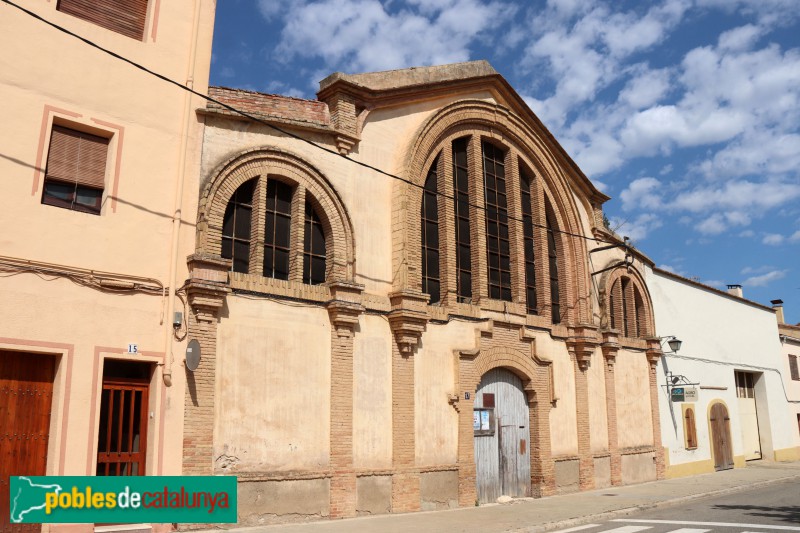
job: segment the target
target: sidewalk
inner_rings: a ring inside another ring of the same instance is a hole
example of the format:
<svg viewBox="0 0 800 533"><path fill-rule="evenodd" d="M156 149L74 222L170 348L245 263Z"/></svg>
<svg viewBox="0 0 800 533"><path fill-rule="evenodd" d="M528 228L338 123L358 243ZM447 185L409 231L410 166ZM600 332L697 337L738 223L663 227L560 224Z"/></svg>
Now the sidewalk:
<svg viewBox="0 0 800 533"><path fill-rule="evenodd" d="M800 462L784 463L756 462L744 468L690 477L534 499L529 498L517 500L507 504L487 504L479 507L427 512L361 517L352 519L242 528L231 530L243 533L270 533L281 531L292 533L357 533L378 532L383 533L406 532L424 533L431 532L492 532L521 531L535 533L569 527L588 522L622 516L642 510L665 506L705 497L741 491L787 479L800 479Z"/></svg>

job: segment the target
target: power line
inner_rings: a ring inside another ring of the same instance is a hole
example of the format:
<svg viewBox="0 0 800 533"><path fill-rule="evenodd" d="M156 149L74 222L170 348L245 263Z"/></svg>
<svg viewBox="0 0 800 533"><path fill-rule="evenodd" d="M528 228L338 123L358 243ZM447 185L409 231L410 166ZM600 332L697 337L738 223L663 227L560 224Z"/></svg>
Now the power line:
<svg viewBox="0 0 800 533"><path fill-rule="evenodd" d="M287 136L305 143L329 154L337 156L362 167L407 184L418 189L425 190L424 186L371 165L354 159L273 124L212 97L201 93L176 81L150 69L48 20L33 12L9 0L1 0L5 3L63 33L79 40L92 47L105 53L157 78L203 99L256 122ZM531 226L545 229L549 232L558 233L591 241L612 244L618 243L558 229L550 229L547 225L530 222ZM435 194L456 203L456 198L436 190ZM467 202L468 206L483 211L488 211L485 207ZM526 225L523 219L512 217L506 213L506 218Z"/></svg>

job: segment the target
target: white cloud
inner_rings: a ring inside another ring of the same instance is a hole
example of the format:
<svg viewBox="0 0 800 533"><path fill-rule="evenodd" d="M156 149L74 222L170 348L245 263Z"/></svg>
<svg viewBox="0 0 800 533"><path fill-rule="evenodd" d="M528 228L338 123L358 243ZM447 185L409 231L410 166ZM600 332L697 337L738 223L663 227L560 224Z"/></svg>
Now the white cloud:
<svg viewBox="0 0 800 533"><path fill-rule="evenodd" d="M792 242L800 242L800 230L796 230L789 238L789 241Z"/></svg>
<svg viewBox="0 0 800 533"><path fill-rule="evenodd" d="M762 243L768 245L776 246L782 244L786 238L780 234L771 233L766 233L762 239Z"/></svg>
<svg viewBox="0 0 800 533"><path fill-rule="evenodd" d="M752 24L748 24L743 26L732 29L722 33L719 38L718 45L720 49L737 51L750 49L753 45L764 32L764 28Z"/></svg>
<svg viewBox="0 0 800 533"><path fill-rule="evenodd" d="M707 235L717 235L723 233L728 227L722 214L717 213L708 217L699 223L695 228L701 233Z"/></svg>
<svg viewBox="0 0 800 533"><path fill-rule="evenodd" d="M739 236L745 238L749 238L755 236L755 232L752 230L746 230L739 233Z"/></svg>
<svg viewBox="0 0 800 533"><path fill-rule="evenodd" d="M611 227L618 233L628 237L635 242L640 241L646 238L650 232L661 227L663 222L660 216L648 213L638 215L635 219L627 219L611 218Z"/></svg>
<svg viewBox="0 0 800 533"><path fill-rule="evenodd" d="M286 3L279 0L258 0L258 8L260 13L266 20L270 20L282 13L285 8Z"/></svg>
<svg viewBox="0 0 800 533"><path fill-rule="evenodd" d="M377 0L323 0L318 2L286 4L285 23L275 57L284 63L300 57L307 58L320 57L329 69L343 69L350 72L376 71L422 65L439 64L463 61L470 59L469 46L481 33L498 25L515 12L513 6L497 2L484 3L478 0L446 0L431 2L412 1L398 11L389 11L390 3L385 5Z"/></svg>
<svg viewBox="0 0 800 533"><path fill-rule="evenodd" d="M626 211L634 209L657 209L661 207L661 196L657 193L661 185L657 179L650 177L644 177L632 181L628 187L620 193L620 197L623 203L623 207Z"/></svg>
<svg viewBox="0 0 800 533"><path fill-rule="evenodd" d="M747 278L743 283L744 286L757 287L763 287L774 281L784 278L788 270L772 270L772 271L759 275Z"/></svg>

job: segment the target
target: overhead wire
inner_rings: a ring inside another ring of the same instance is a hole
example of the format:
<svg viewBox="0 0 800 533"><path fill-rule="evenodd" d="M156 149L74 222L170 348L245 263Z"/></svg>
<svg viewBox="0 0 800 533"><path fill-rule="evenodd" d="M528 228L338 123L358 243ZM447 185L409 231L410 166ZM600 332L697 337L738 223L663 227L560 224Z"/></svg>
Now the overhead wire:
<svg viewBox="0 0 800 533"><path fill-rule="evenodd" d="M309 145L328 154L337 156L364 168L419 189L425 190L425 186L364 162L356 160L295 133L280 127L256 116L196 90L144 66L67 29L9 0L0 0L4 3L17 9L37 20L104 53L109 55L165 82L173 85L198 97L274 130L284 135ZM558 229L551 228L546 225L533 222L527 222L520 218L512 217L506 213L505 218L524 224L530 224L534 227L545 229L549 232L558 233L594 242L612 244L620 243ZM435 195L454 202L458 201L455 197L436 190ZM467 206L483 211L488 211L485 207L467 201ZM628 245L620 245L627 249Z"/></svg>

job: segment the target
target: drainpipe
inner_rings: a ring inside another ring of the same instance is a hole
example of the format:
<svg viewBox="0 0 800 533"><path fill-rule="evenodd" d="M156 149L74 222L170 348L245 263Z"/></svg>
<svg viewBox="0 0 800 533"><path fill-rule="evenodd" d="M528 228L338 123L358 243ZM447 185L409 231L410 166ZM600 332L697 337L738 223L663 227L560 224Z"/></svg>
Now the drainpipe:
<svg viewBox="0 0 800 533"><path fill-rule="evenodd" d="M183 199L186 167L189 147L188 140L188 135L191 119L192 93L185 92L183 109L184 121L181 133L181 140L179 162L172 221L168 306L167 319L164 324L165 334L165 350L166 356L162 374L164 384L169 388L172 384L172 366L174 361L173 338L173 324L172 319L174 315L177 283L177 274ZM189 63L186 76L186 87L193 88L200 13L199 5L202 0L196 0L193 4L193 21L191 45Z"/></svg>

